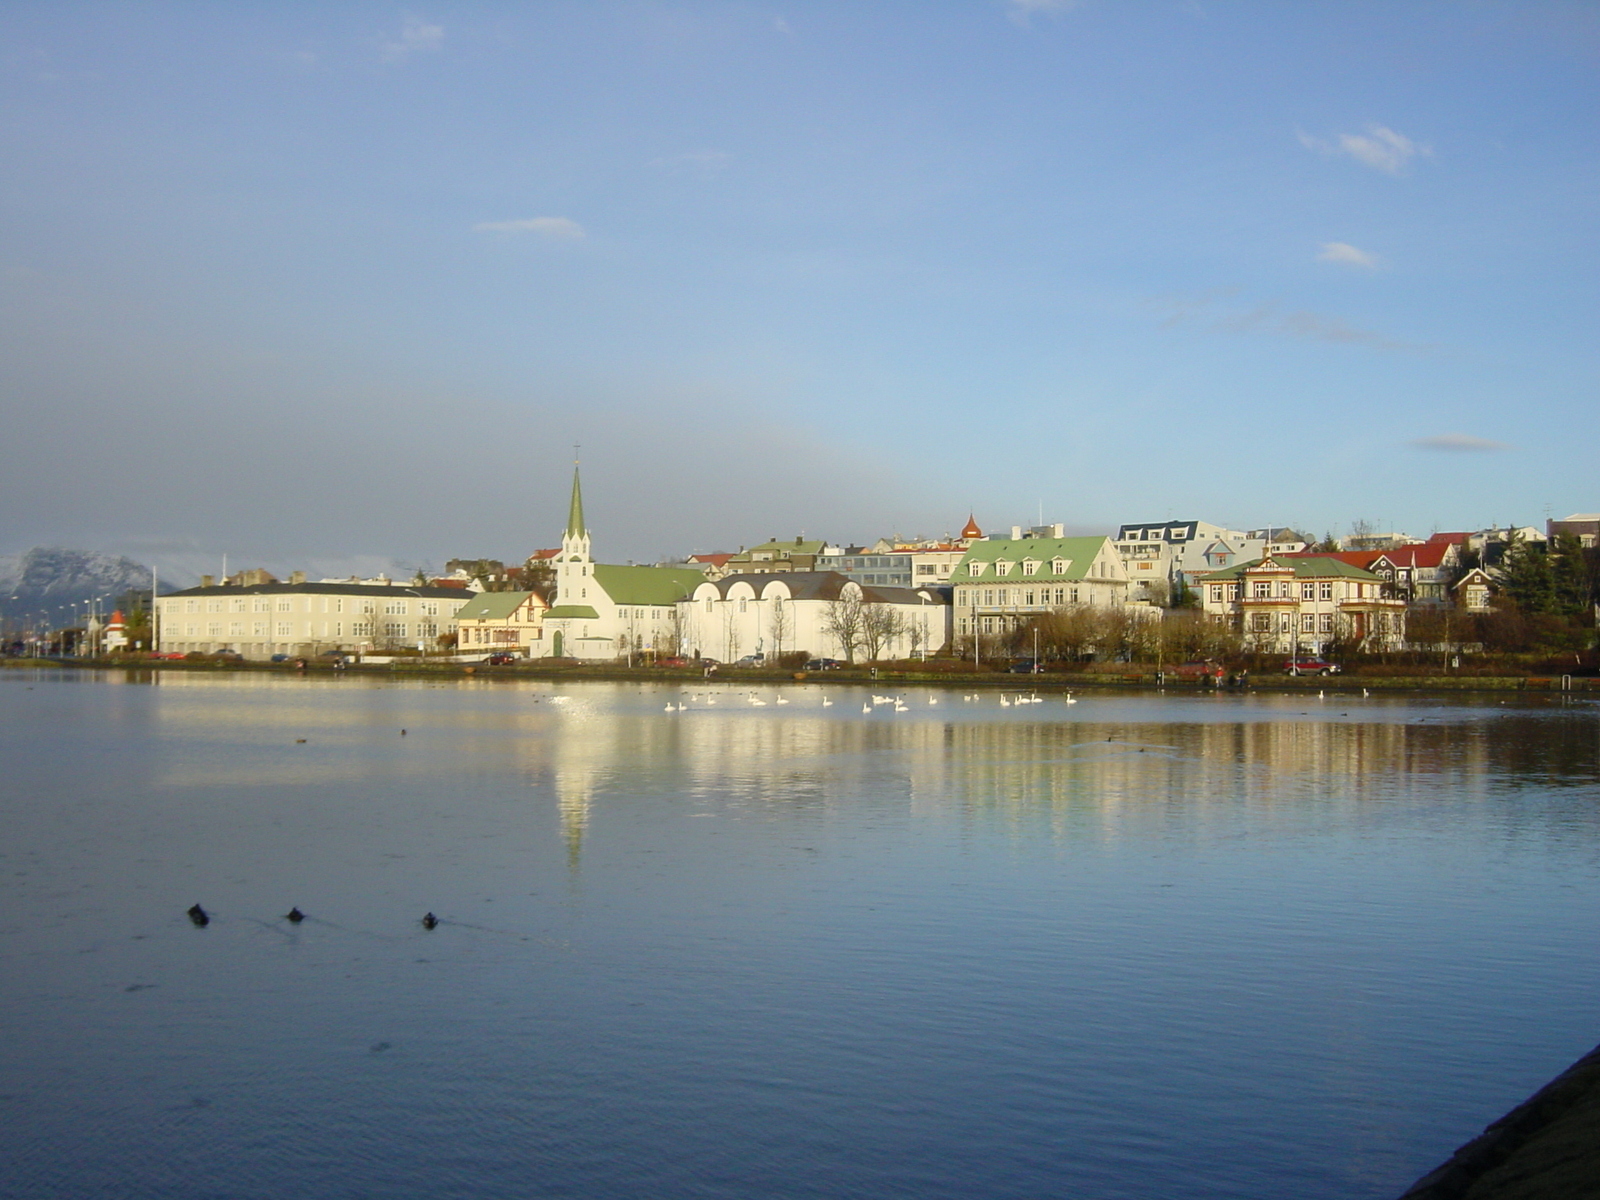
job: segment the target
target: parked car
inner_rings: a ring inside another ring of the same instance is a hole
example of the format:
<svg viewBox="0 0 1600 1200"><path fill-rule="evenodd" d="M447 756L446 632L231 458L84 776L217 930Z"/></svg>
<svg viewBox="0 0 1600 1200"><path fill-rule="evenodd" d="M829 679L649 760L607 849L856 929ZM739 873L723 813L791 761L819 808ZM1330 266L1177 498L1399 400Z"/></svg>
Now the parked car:
<svg viewBox="0 0 1600 1200"><path fill-rule="evenodd" d="M688 665L688 660L678 656L663 656L655 659L654 664L659 667L682 667Z"/></svg>
<svg viewBox="0 0 1600 1200"><path fill-rule="evenodd" d="M236 651L231 649L222 649L214 652L212 657L220 660L237 661L243 661L243 655Z"/></svg>
<svg viewBox="0 0 1600 1200"><path fill-rule="evenodd" d="M487 656L486 661L488 665L510 665L518 661L519 656L511 653L497 652Z"/></svg>
<svg viewBox="0 0 1600 1200"><path fill-rule="evenodd" d="M764 664L765 660L764 654L758 654L744 655L736 661L735 666L743 666L747 667L760 666Z"/></svg>
<svg viewBox="0 0 1600 1200"><path fill-rule="evenodd" d="M804 670L811 671L836 670L841 666L840 661L829 658L812 658L805 663Z"/></svg>
<svg viewBox="0 0 1600 1200"><path fill-rule="evenodd" d="M186 657L185 653L172 651L164 652L151 652L148 656L150 659L163 661L182 661Z"/></svg>
<svg viewBox="0 0 1600 1200"><path fill-rule="evenodd" d="M1009 673L1030 674L1038 674L1043 672L1043 665L1035 660L1019 660L1007 668Z"/></svg>
<svg viewBox="0 0 1600 1200"><path fill-rule="evenodd" d="M1204 679L1221 680L1226 673L1225 668L1213 659L1203 659L1182 663L1173 668L1173 675L1181 679L1199 680Z"/></svg>
<svg viewBox="0 0 1600 1200"><path fill-rule="evenodd" d="M1285 661L1284 668L1287 675L1320 675L1325 676L1340 672L1340 666L1315 657L1298 657Z"/></svg>
<svg viewBox="0 0 1600 1200"><path fill-rule="evenodd" d="M281 663L290 661L291 655L279 653L271 656L270 661L274 663Z"/></svg>
<svg viewBox="0 0 1600 1200"><path fill-rule="evenodd" d="M345 661L346 656L344 652L337 650L330 650L319 653L318 658L327 659L337 662Z"/></svg>

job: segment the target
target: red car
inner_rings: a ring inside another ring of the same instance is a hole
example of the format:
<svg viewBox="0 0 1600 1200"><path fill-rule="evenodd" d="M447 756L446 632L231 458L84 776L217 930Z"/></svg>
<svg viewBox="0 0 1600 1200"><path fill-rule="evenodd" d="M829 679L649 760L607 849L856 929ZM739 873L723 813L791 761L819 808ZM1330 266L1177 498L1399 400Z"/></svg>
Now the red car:
<svg viewBox="0 0 1600 1200"><path fill-rule="evenodd" d="M1315 657L1298 657L1285 661L1284 668L1287 675L1318 675L1325 676L1340 672L1340 666Z"/></svg>
<svg viewBox="0 0 1600 1200"><path fill-rule="evenodd" d="M1222 665L1214 660L1206 659L1183 663L1173 668L1173 674L1180 679L1209 679L1219 680L1223 678L1226 672Z"/></svg>

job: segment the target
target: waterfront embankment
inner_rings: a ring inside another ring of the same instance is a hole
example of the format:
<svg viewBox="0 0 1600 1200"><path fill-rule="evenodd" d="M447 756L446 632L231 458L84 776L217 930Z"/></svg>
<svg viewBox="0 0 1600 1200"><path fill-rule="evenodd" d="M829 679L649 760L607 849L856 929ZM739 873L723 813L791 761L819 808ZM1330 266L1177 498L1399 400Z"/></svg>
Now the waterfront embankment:
<svg viewBox="0 0 1600 1200"><path fill-rule="evenodd" d="M579 680L768 686L799 682L840 685L966 687L989 690L1022 689L1045 692L1103 689L1162 689L1175 692L1240 691L1347 694L1369 692L1405 693L1528 692L1543 694L1600 694L1600 678L1578 675L1380 673L1368 667L1359 674L1318 676L1254 673L1219 680L1213 688L1208 681L1188 679L1144 665L1101 664L1097 670L1072 671L1050 669L1038 674L983 671L963 662L896 663L875 668L847 665L823 671L798 671L753 667L722 667L708 675L702 668L543 660L496 665L423 658L386 659L380 663L353 661L336 669L329 661L312 661L306 666L235 659L12 658L0 660L5 667L76 670L116 670L136 672L236 672L300 675L358 674L365 676L471 677L505 681L562 681Z"/></svg>
<svg viewBox="0 0 1600 1200"><path fill-rule="evenodd" d="M1399 1200L1576 1200L1600 1196L1600 1046L1596 1048L1529 1099L1485 1129L1482 1134L1457 1150L1451 1158L1408 1190Z"/></svg>

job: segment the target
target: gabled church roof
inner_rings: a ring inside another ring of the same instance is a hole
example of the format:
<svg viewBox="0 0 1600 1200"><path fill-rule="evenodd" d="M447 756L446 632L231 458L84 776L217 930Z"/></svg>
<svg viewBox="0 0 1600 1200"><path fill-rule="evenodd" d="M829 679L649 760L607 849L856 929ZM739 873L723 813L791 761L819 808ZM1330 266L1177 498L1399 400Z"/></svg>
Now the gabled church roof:
<svg viewBox="0 0 1600 1200"><path fill-rule="evenodd" d="M704 573L696 569L686 568L595 564L592 577L616 605L671 605L692 595L695 588L705 581Z"/></svg>

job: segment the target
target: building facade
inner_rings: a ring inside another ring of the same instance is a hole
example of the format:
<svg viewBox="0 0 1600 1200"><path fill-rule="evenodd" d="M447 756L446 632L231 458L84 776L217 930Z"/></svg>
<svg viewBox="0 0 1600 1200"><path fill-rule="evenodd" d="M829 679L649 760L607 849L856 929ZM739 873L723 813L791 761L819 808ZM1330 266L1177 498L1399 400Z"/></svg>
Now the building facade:
<svg viewBox="0 0 1600 1200"><path fill-rule="evenodd" d="M773 661L783 654L804 651L809 657L899 659L937 653L949 640L949 603L941 590L865 586L836 572L805 572L780 575L763 574L732 576L702 583L681 607L680 622L686 653L731 662L754 655Z"/></svg>
<svg viewBox="0 0 1600 1200"><path fill-rule="evenodd" d="M1124 606L1129 602L1129 575L1111 537L1039 537L1015 539L987 539L971 543L952 575L954 636L1003 634L1042 613L1078 604L1103 607Z"/></svg>
<svg viewBox="0 0 1600 1200"><path fill-rule="evenodd" d="M459 588L331 581L275 583L205 585L165 595L156 603L158 649L170 653L233 651L249 659L267 660L277 653L306 658L332 649L352 653L378 653L391 649L439 650L439 637L456 632L455 614L473 595Z"/></svg>
<svg viewBox="0 0 1600 1200"><path fill-rule="evenodd" d="M1386 581L1372 573L1330 556L1289 556L1263 559L1200 578L1203 610L1214 618L1227 621L1255 650L1272 653L1320 652L1335 641L1368 649L1400 649L1405 637L1405 601L1389 597Z"/></svg>
<svg viewBox="0 0 1600 1200"><path fill-rule="evenodd" d="M457 613L457 651L461 654L485 653L510 653L525 657L544 657L544 616L550 607L548 601L537 591L508 591L476 594Z"/></svg>

